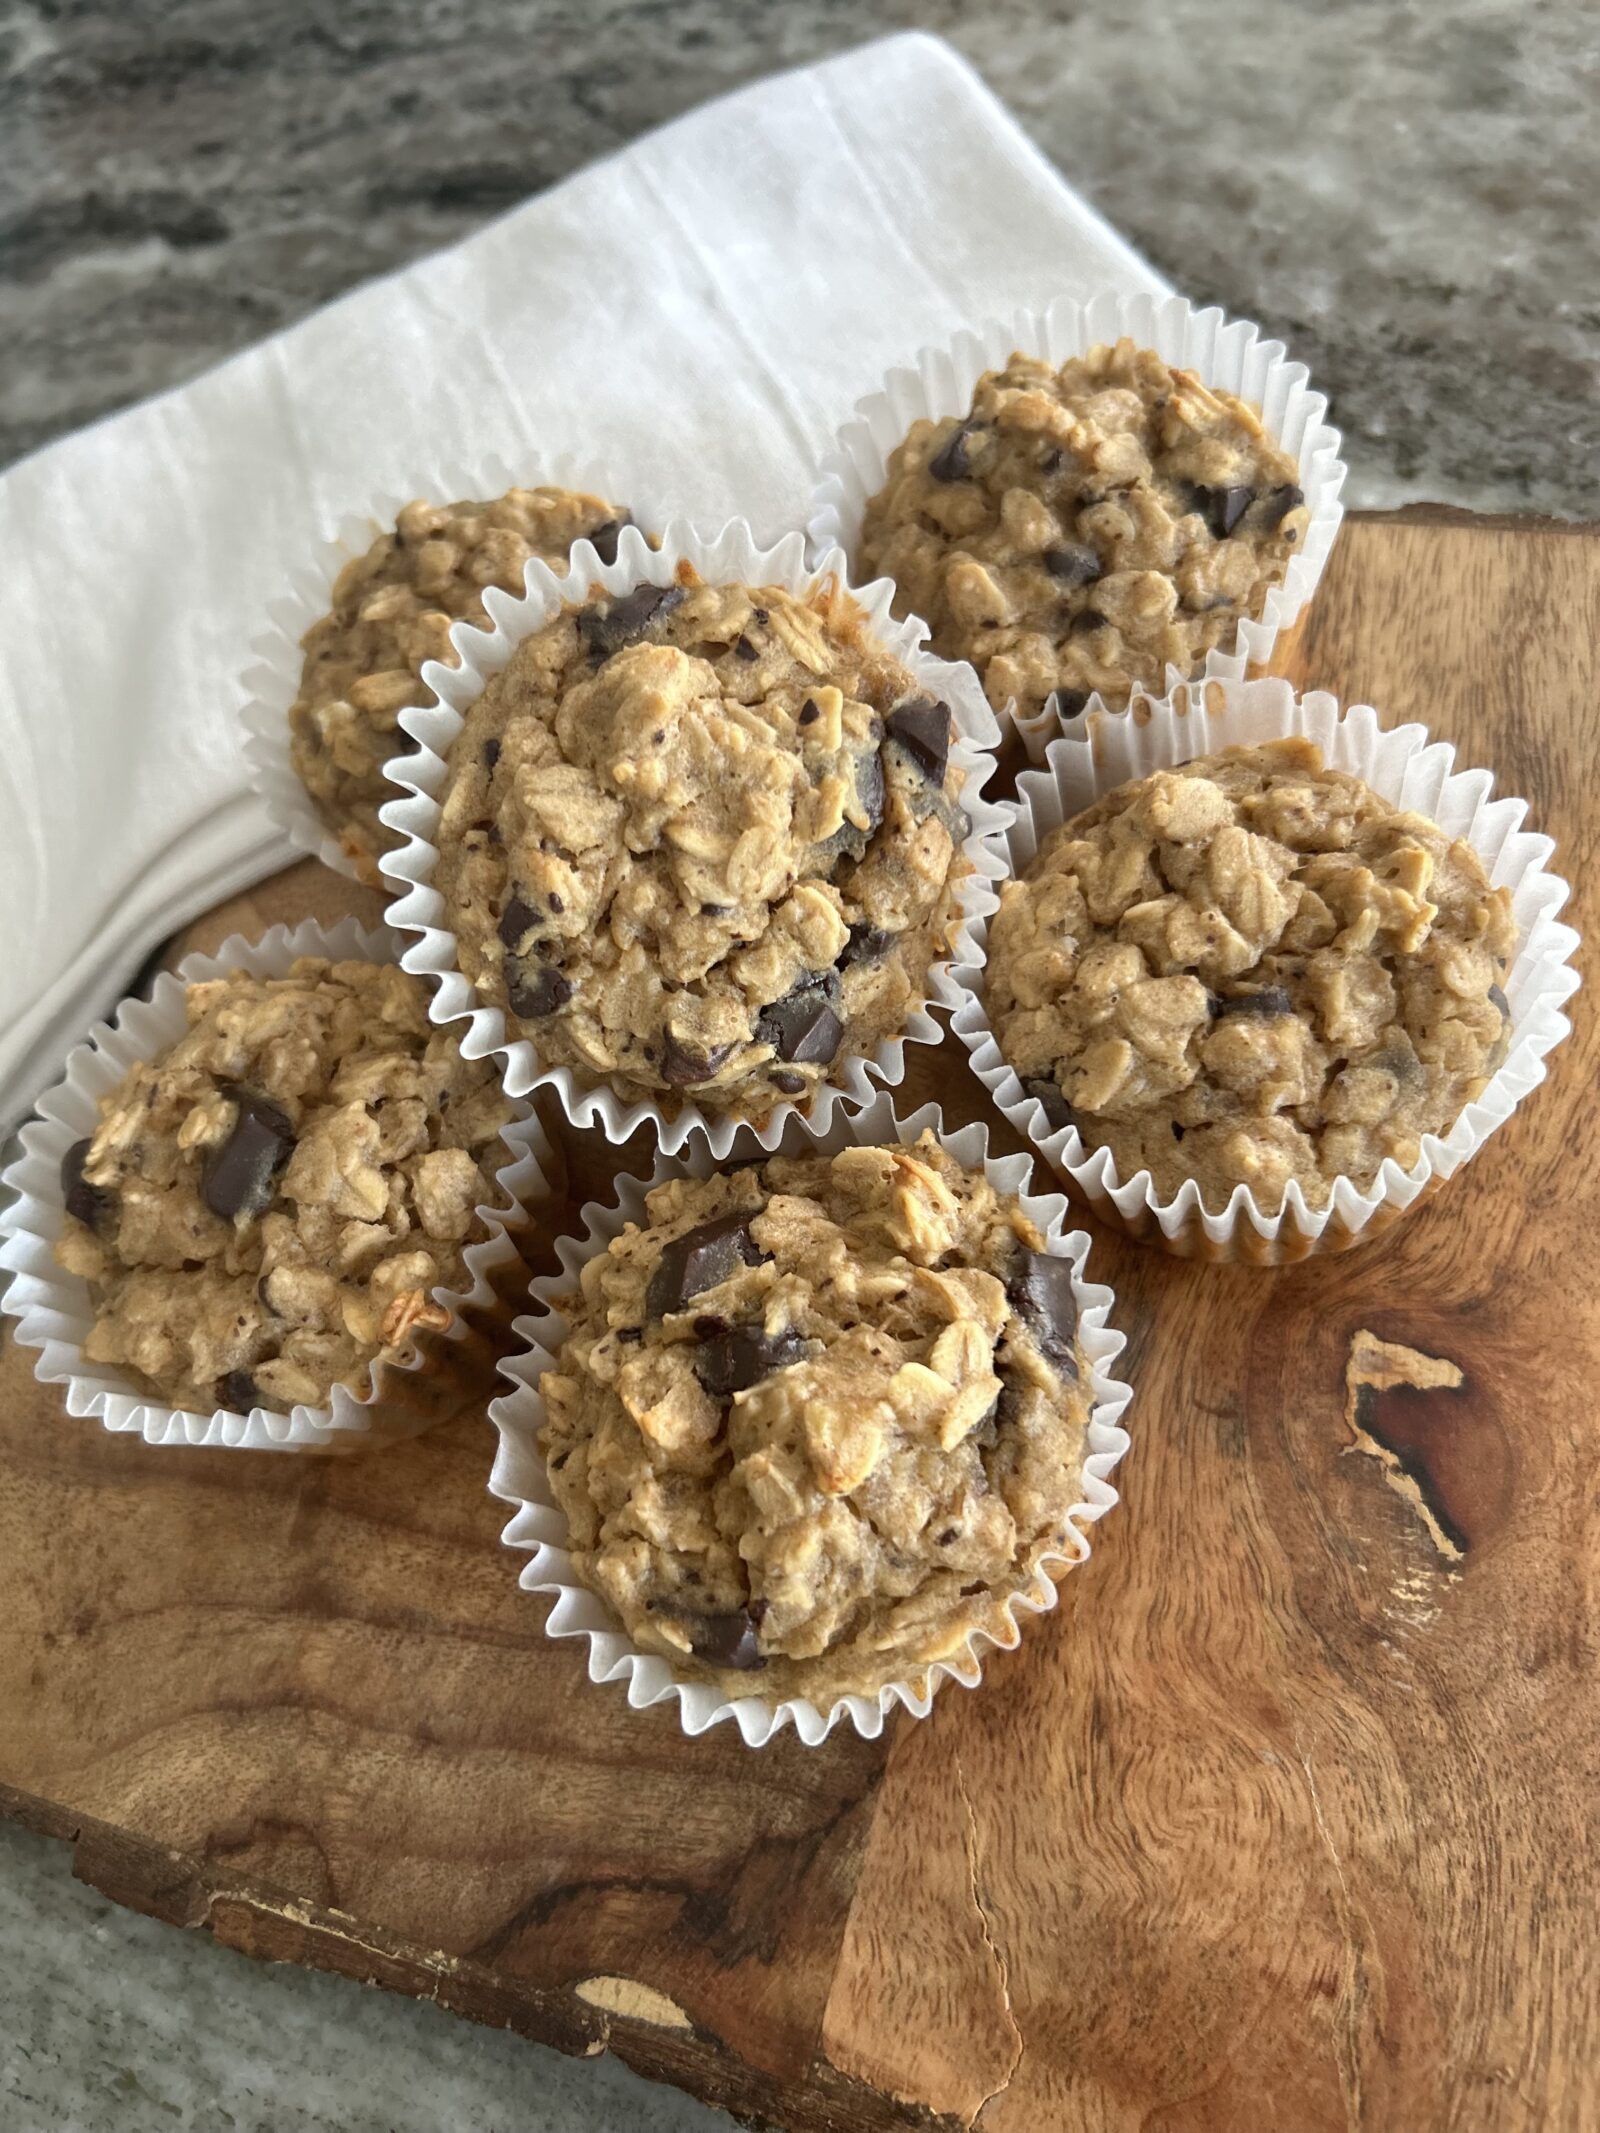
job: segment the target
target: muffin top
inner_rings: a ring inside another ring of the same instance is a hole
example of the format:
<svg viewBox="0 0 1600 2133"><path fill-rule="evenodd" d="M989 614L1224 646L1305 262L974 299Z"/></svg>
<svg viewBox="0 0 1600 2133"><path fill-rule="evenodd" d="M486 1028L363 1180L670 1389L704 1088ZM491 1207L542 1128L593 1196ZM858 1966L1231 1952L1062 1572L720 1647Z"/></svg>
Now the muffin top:
<svg viewBox="0 0 1600 2133"><path fill-rule="evenodd" d="M365 554L346 563L334 585L331 611L306 632L300 689L289 713L292 764L322 818L371 886L382 886L376 859L401 841L378 820L378 809L399 793L383 776L383 763L409 745L396 720L401 709L429 700L419 672L427 660L458 664L448 633L455 621L485 624L484 592L493 585L520 594L526 566L535 557L559 569L576 539L589 538L604 562L614 561L619 532L632 521L624 510L596 497L555 487L515 488L494 501L411 502L399 513L394 532L380 535Z"/></svg>
<svg viewBox="0 0 1600 2133"><path fill-rule="evenodd" d="M1035 715L1053 698L1063 717L1079 713L1095 690L1113 707L1124 706L1135 683L1161 694L1169 664L1186 677L1198 673L1209 650L1232 641L1239 619L1259 615L1267 587L1279 582L1308 521L1295 464L1265 433L1258 411L1125 339L1058 366L1015 353L1004 370L983 375L965 416L917 422L891 456L885 485L867 506L859 550L862 578L887 574L897 585L896 614L924 617L940 655L973 663L995 708Z"/></svg>
<svg viewBox="0 0 1600 2133"><path fill-rule="evenodd" d="M990 935L985 998L1001 1050L1055 1128L1074 1123L1089 1146L1109 1148L1124 1181L1146 1169L1163 1199L1193 1177L1208 1208L1219 1212L1239 1184L1272 1213L1294 1180L1311 1206L1324 1204L1340 1175L1367 1189L1386 1157L1411 1168L1426 1133L1444 1134L1504 1057L1509 1014L1501 984L1516 942L1508 891L1490 889L1478 854L1423 816L1396 808L1356 778L1328 768L1310 741L1287 740L1215 754L1119 787L1047 837L1023 877L1005 884Z"/></svg>
<svg viewBox="0 0 1600 2133"><path fill-rule="evenodd" d="M869 1146L764 1162L705 1180L675 1179L647 1195L648 1223L628 1228L584 1268L566 1343L541 1384L550 1482L569 1521L576 1573L614 1608L636 1646L669 1659L676 1674L768 1700L873 1692L960 1652L975 1628L1001 1632L1006 1600L1031 1583L1042 1556L1079 1552L1066 1515L1080 1500L1089 1403L1069 1262L1049 1254L1023 1210L924 1136L914 1148Z"/></svg>
<svg viewBox="0 0 1600 2133"><path fill-rule="evenodd" d="M684 565L677 581L571 607L521 644L471 708L452 747L439 827L437 875L464 973L542 1058L631 1097L753 1116L813 1091L845 1057L870 1052L918 1003L953 914L957 846L965 834L949 710L868 637L861 609L829 580L803 599L780 588L704 584Z"/></svg>
<svg viewBox="0 0 1600 2133"><path fill-rule="evenodd" d="M172 1406L201 1413L325 1404L337 1382L364 1393L371 1363L408 1353L417 1333L451 1323L432 1290L468 1287L462 1252L484 1232L475 1208L495 1202L494 1174L512 1158L497 1137L513 1113L490 1063L464 1061L449 1034L429 1027L425 986L392 965L302 957L275 979L238 972L187 988L187 1032L153 1060L137 1064L102 1102L96 1133L70 1150L61 1170L67 1218L55 1252L63 1267L87 1280L96 1316L85 1355L117 1367Z"/></svg>

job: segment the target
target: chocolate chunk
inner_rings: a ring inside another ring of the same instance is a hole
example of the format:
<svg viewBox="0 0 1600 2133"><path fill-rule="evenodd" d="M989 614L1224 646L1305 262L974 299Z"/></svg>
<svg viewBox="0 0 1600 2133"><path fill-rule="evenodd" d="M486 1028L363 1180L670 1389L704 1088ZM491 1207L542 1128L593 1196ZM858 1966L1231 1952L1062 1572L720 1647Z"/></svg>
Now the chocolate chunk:
<svg viewBox="0 0 1600 2133"><path fill-rule="evenodd" d="M797 1095L807 1087L806 1077L800 1074L784 1071L773 1071L770 1075L771 1084L779 1092L786 1095Z"/></svg>
<svg viewBox="0 0 1600 2133"><path fill-rule="evenodd" d="M799 726L804 727L814 723L821 715L820 708L813 699L807 698L800 708L797 721Z"/></svg>
<svg viewBox="0 0 1600 2133"><path fill-rule="evenodd" d="M716 917L727 916L733 909L732 905L717 903L702 903L700 907L701 915Z"/></svg>
<svg viewBox="0 0 1600 2133"><path fill-rule="evenodd" d="M704 1389L715 1399L729 1400L734 1394L758 1384L771 1373L805 1359L809 1344L790 1330L770 1338L761 1327L746 1325L723 1330L720 1334L703 1340L692 1366Z"/></svg>
<svg viewBox="0 0 1600 2133"><path fill-rule="evenodd" d="M839 967L843 968L857 963L881 960L893 947L897 937L893 931L874 927L864 921L852 925L846 944L838 959Z"/></svg>
<svg viewBox="0 0 1600 2133"><path fill-rule="evenodd" d="M616 562L619 536L622 530L634 522L630 514L625 513L606 520L592 530L587 536L601 563L608 566Z"/></svg>
<svg viewBox="0 0 1600 2133"><path fill-rule="evenodd" d="M751 1214L734 1212L698 1226L666 1245L647 1291L647 1311L653 1319L681 1309L692 1297L725 1281L740 1265L755 1266L763 1257L750 1230Z"/></svg>
<svg viewBox="0 0 1600 2133"><path fill-rule="evenodd" d="M688 597L683 587L674 585L664 588L644 583L622 597L581 610L576 623L592 660L598 665L629 644L643 638L655 623L664 619Z"/></svg>
<svg viewBox="0 0 1600 2133"><path fill-rule="evenodd" d="M1094 582L1103 575L1103 563L1093 548L1079 543L1046 549L1041 556L1041 562L1050 574L1068 586L1078 586Z"/></svg>
<svg viewBox="0 0 1600 2133"><path fill-rule="evenodd" d="M759 657L758 647L746 636L741 634L734 644L733 649L737 657L748 663L754 663Z"/></svg>
<svg viewBox="0 0 1600 2133"><path fill-rule="evenodd" d="M1034 1337L1044 1355L1064 1373L1077 1376L1074 1340L1077 1318L1070 1260L1021 1248L1006 1290L1013 1306Z"/></svg>
<svg viewBox="0 0 1600 2133"><path fill-rule="evenodd" d="M830 1003L837 991L837 975L832 969L796 987L788 996L765 1007L756 1021L755 1041L771 1044L779 1059L787 1063L824 1064L834 1059L843 1035L843 1025Z"/></svg>
<svg viewBox="0 0 1600 2133"><path fill-rule="evenodd" d="M1263 532L1275 528L1288 513L1302 506L1305 500L1302 490L1296 485L1284 484L1267 491L1260 501L1258 519Z"/></svg>
<svg viewBox="0 0 1600 2133"><path fill-rule="evenodd" d="M1217 1019L1237 1015L1264 1017L1285 1015L1293 1012L1292 1002L1287 991L1281 986L1267 986L1257 991L1223 996L1212 996L1211 1005L1213 1017Z"/></svg>
<svg viewBox="0 0 1600 2133"><path fill-rule="evenodd" d="M769 1663L761 1649L756 1619L748 1607L734 1611L686 1618L693 1653L709 1665L727 1670L750 1671L763 1669Z"/></svg>
<svg viewBox="0 0 1600 2133"><path fill-rule="evenodd" d="M549 965L523 963L508 958L506 970L508 1000L514 1016L523 1021L544 1019L558 1011L572 996L572 984L560 971Z"/></svg>
<svg viewBox="0 0 1600 2133"><path fill-rule="evenodd" d="M934 480L949 483L968 478L971 472L969 445L971 437L981 426L969 417L961 423L927 464L927 471Z"/></svg>
<svg viewBox="0 0 1600 2133"><path fill-rule="evenodd" d="M1100 629L1112 627L1107 618L1096 610L1086 607L1074 613L1068 622L1067 635L1073 637L1085 635Z"/></svg>
<svg viewBox="0 0 1600 2133"><path fill-rule="evenodd" d="M1498 984L1492 984L1488 989L1488 998L1493 1003L1504 1020L1510 1020L1511 1012L1506 994Z"/></svg>
<svg viewBox="0 0 1600 2133"><path fill-rule="evenodd" d="M856 769L857 796L860 808L867 818L867 835L874 833L882 823L885 807L885 778L880 754L875 749L857 758Z"/></svg>
<svg viewBox="0 0 1600 2133"><path fill-rule="evenodd" d="M731 1057L736 1047L731 1043L702 1051L681 1044L669 1031L665 1040L661 1064L662 1077L672 1086L693 1086L707 1082Z"/></svg>
<svg viewBox="0 0 1600 2133"><path fill-rule="evenodd" d="M1086 708L1089 700L1088 692L1075 689L1061 688L1053 692L1047 702L1062 719L1069 719L1081 715Z"/></svg>
<svg viewBox="0 0 1600 2133"><path fill-rule="evenodd" d="M502 744L498 738L490 737L483 742L481 752L482 763L486 770L492 773L496 767L500 758Z"/></svg>
<svg viewBox="0 0 1600 2133"><path fill-rule="evenodd" d="M1228 537L1255 499L1256 492L1247 486L1237 485L1216 486L1196 485L1193 491L1195 506L1206 519L1212 533L1219 540Z"/></svg>
<svg viewBox="0 0 1600 2133"><path fill-rule="evenodd" d="M228 1138L208 1159L202 1174L201 1193L206 1205L221 1218L231 1219L241 1214L253 1217L264 1211L274 1197L274 1179L294 1149L294 1132L288 1116L267 1098L247 1089L231 1085L224 1092L236 1104L236 1117Z"/></svg>
<svg viewBox="0 0 1600 2133"><path fill-rule="evenodd" d="M718 1315L708 1313L697 1315L692 1322L692 1330L699 1341L709 1341L717 1338L729 1331L729 1322Z"/></svg>
<svg viewBox="0 0 1600 2133"><path fill-rule="evenodd" d="M1065 455L1059 447L1051 445L1043 450L1039 462L1042 470L1047 473L1053 473L1059 471L1064 462Z"/></svg>
<svg viewBox="0 0 1600 2133"><path fill-rule="evenodd" d="M524 937L538 926L540 914L518 892L513 892L506 904L499 921L497 930L501 941L509 949L515 950Z"/></svg>
<svg viewBox="0 0 1600 2133"><path fill-rule="evenodd" d="M1075 1125L1077 1116L1057 1082L1046 1077L1035 1077L1024 1080L1023 1085L1025 1092L1039 1101L1043 1107L1047 1124L1052 1132Z"/></svg>
<svg viewBox="0 0 1600 2133"><path fill-rule="evenodd" d="M235 1369L224 1374L217 1382L217 1396L222 1406L246 1414L261 1402L261 1395L253 1377L247 1370Z"/></svg>
<svg viewBox="0 0 1600 2133"><path fill-rule="evenodd" d="M927 698L917 698L904 703L891 712L886 723L888 735L905 749L925 777L933 784L942 785L946 774L951 736L950 714L946 704Z"/></svg>
<svg viewBox="0 0 1600 2133"><path fill-rule="evenodd" d="M84 1138L71 1146L63 1157L60 1168L60 1178L66 1213L97 1233L113 1211L115 1203L113 1194L85 1182L82 1172L91 1144L90 1138Z"/></svg>

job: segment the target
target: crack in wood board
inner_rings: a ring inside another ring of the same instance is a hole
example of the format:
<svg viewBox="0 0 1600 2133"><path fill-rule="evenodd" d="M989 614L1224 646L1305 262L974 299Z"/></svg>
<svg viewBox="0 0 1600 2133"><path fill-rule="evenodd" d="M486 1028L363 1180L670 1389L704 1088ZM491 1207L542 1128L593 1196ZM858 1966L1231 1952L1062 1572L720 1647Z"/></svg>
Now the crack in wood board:
<svg viewBox="0 0 1600 2133"><path fill-rule="evenodd" d="M1376 1428L1378 1402L1383 1393L1402 1386L1415 1391L1461 1390L1466 1374L1454 1362L1378 1337L1363 1327L1352 1338L1345 1371L1346 1395L1345 1420L1352 1440L1344 1447L1345 1454L1358 1453L1376 1460L1388 1487L1418 1518L1443 1565L1456 1569L1467 1557L1466 1539L1431 1493L1425 1471L1379 1435Z"/></svg>
<svg viewBox="0 0 1600 2133"><path fill-rule="evenodd" d="M994 1931L993 1923L979 1886L978 1824L964 1773L958 1744L953 1747L953 1766L956 1784L964 1813L964 1836L971 1898L985 1946L993 1962L1004 2014L1014 2042L1014 2052L1000 2082L979 2101L967 2124L977 2129L990 2105L1011 2087L1024 2054L1026 2042L1015 2014L1010 1988L1010 1965Z"/></svg>

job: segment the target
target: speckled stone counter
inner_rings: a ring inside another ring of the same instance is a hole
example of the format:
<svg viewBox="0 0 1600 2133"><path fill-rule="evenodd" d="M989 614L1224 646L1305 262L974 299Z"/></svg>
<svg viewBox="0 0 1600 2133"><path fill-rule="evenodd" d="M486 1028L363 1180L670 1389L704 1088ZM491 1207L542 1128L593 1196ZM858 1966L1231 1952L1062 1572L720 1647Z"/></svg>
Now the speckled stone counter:
<svg viewBox="0 0 1600 2133"><path fill-rule="evenodd" d="M442 244L648 127L745 80L905 25L940 30L971 59L1075 184L1184 292L1264 322L1311 365L1347 435L1351 504L1382 506L1420 497L1483 508L1600 516L1600 290L1591 238L1600 159L1588 88L1600 63L1600 14L1579 0L1464 0L1446 9L1422 0L1122 0L1110 7L1065 0L899 0L876 9L823 0L361 0L323 9L304 0L8 0L0 20L0 463L109 409L186 377L365 278Z"/></svg>
<svg viewBox="0 0 1600 2133"><path fill-rule="evenodd" d="M1587 99L1600 57L1600 15L1577 3L1324 0L1315 8L1272 0L1003 0L979 10L948 0L865 9L836 0L417 0L346 0L336 11L301 0L0 0L0 462L210 364L367 277L444 243L650 126L751 77L910 24L942 31L973 61L1069 177L1180 289L1266 323L1311 365L1346 433L1354 505L1430 498L1483 508L1600 516L1600 294L1591 244L1600 144ZM510 2133L709 2128L730 2122L609 2062L587 2066L329 1977L273 1970L123 1912L69 1879L65 1849L0 1825L0 2125L9 2133L124 2133L223 2128L239 2133Z"/></svg>

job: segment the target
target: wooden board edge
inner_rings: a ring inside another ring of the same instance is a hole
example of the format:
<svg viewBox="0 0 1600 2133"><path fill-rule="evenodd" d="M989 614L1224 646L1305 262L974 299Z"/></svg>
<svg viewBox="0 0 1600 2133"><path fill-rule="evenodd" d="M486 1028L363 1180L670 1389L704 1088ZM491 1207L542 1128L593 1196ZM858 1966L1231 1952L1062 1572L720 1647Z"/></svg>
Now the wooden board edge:
<svg viewBox="0 0 1600 2133"><path fill-rule="evenodd" d="M805 2133L961 2133L961 2121L888 2097L817 2059L800 2083L778 2082L739 2061L663 1996L624 1978L585 1979L568 1991L530 1985L512 1992L483 1965L420 1947L394 1934L264 1885L221 1874L195 1857L132 1838L116 1827L0 1783L0 1817L70 1847L73 1877L123 1907L173 1926L206 1932L219 1943L260 1962L284 1962L341 1975L586 2059L611 2051L641 2077L675 2086L751 2127Z"/></svg>
<svg viewBox="0 0 1600 2133"><path fill-rule="evenodd" d="M1600 521L1567 518L1531 511L1482 512L1451 504L1421 501L1401 506L1385 508L1353 509L1346 514L1353 521L1403 526L1425 525L1523 533L1592 536L1600 534Z"/></svg>

